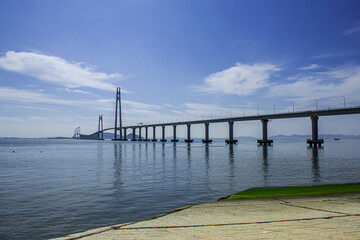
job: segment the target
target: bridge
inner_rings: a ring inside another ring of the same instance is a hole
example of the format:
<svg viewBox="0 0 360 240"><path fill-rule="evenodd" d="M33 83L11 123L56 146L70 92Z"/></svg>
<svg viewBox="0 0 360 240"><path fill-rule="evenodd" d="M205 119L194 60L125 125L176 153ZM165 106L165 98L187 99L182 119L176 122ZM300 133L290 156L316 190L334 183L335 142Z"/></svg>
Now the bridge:
<svg viewBox="0 0 360 240"><path fill-rule="evenodd" d="M224 140L228 144L235 144L238 140L234 139L233 130L234 126L234 122L249 121L262 121L262 138L257 141L259 145L271 145L274 141L268 138L268 120L295 118L301 118L308 117L311 119L312 133L312 138L306 140L310 147L320 147L324 143L324 139L319 139L318 134L318 121L320 116L348 115L351 114L360 114L360 106L317 110L313 110L293 112L259 115L220 118L189 121L182 121L142 125L122 126L121 121L121 111L120 88L117 88L115 124L115 127L103 129L102 124L102 114L99 117L98 131L90 135L80 135L80 138L85 139L103 139L103 131L114 130L114 141L127 141L127 131L128 129L132 130L132 137L131 141L157 141L156 134L156 127L162 127L162 135L161 142L166 142L165 133L165 129L168 125L173 128L173 136L171 140L173 142L178 142L179 140L176 136L176 127L182 125L187 125L187 134L185 142L190 143L194 141L191 138L191 125L200 124L204 124L204 136L203 143L210 143L213 141L210 138L209 125L215 123L228 123L229 129L228 139ZM149 137L148 129L152 128L153 131L151 140ZM145 129L145 139L142 138L142 129ZM139 139L136 139L136 130L138 130ZM120 138L118 138L117 132L120 131ZM116 116L120 115L119 119ZM119 120L119 125L117 125L118 121Z"/></svg>

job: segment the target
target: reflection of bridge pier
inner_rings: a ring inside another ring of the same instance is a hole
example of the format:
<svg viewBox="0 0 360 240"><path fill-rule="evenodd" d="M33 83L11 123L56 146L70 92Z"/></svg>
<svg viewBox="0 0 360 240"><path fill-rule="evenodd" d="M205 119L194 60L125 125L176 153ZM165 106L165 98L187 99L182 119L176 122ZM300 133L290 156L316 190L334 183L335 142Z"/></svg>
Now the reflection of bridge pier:
<svg viewBox="0 0 360 240"><path fill-rule="evenodd" d="M320 179L320 174L319 157L319 148L315 147L311 150L312 157L311 155L312 165L313 178L314 182L318 182Z"/></svg>
<svg viewBox="0 0 360 240"><path fill-rule="evenodd" d="M268 145L264 144L262 147L263 166L263 172L264 182L267 183L268 175L268 170L269 166L268 161Z"/></svg>

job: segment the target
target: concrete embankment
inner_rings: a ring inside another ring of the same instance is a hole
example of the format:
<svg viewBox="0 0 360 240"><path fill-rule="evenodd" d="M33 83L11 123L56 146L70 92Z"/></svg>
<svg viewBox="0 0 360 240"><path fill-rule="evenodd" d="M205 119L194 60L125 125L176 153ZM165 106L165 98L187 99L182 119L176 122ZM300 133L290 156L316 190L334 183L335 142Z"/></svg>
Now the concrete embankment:
<svg viewBox="0 0 360 240"><path fill-rule="evenodd" d="M109 239L360 239L360 192L350 194L338 194L322 196L291 197L241 200L225 200L200 204L183 208L149 220L96 229L81 233L71 235L58 239L80 239L85 240L100 239L104 240Z"/></svg>

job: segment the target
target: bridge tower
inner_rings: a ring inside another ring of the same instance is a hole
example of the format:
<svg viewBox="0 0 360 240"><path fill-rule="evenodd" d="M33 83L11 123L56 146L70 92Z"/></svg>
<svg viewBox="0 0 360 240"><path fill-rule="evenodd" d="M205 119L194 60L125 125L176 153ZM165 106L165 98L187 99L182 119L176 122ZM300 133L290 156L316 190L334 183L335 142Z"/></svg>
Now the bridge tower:
<svg viewBox="0 0 360 240"><path fill-rule="evenodd" d="M122 124L121 107L121 91L120 87L117 87L116 100L115 118L115 123L114 136L113 140L124 140L123 138L122 131ZM118 139L117 137L117 133L118 129L120 132L120 138ZM118 123L119 121L119 125L118 127ZM118 117L119 115L119 119Z"/></svg>
<svg viewBox="0 0 360 240"><path fill-rule="evenodd" d="M74 137L73 138L78 139L82 138L79 136L81 135L80 132L80 127L77 127L74 131Z"/></svg>
<svg viewBox="0 0 360 240"><path fill-rule="evenodd" d="M104 140L103 129L103 116L101 115L99 115L98 130L98 134L97 139L100 140Z"/></svg>

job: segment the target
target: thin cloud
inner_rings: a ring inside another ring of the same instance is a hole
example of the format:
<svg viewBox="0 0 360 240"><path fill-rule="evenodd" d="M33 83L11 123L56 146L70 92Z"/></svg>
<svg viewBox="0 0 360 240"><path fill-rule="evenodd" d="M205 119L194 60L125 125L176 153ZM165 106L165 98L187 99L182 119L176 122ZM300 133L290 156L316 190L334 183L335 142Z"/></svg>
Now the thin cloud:
<svg viewBox="0 0 360 240"><path fill-rule="evenodd" d="M356 21L354 24L354 26L344 32L345 37L347 35L349 35L354 34L360 32L360 21Z"/></svg>
<svg viewBox="0 0 360 240"><path fill-rule="evenodd" d="M330 53L322 54L317 55L312 57L312 59L317 59L334 58L339 58L352 56L358 53L355 51L350 51L352 52L347 51L343 51L343 52Z"/></svg>
<svg viewBox="0 0 360 240"><path fill-rule="evenodd" d="M314 64L300 68L300 70L311 70L320 68L320 65L316 64Z"/></svg>
<svg viewBox="0 0 360 240"><path fill-rule="evenodd" d="M108 81L113 81L121 79L123 75L117 74L109 74L100 72L96 72L89 68L85 67L80 63L71 63L59 57L51 56L28 52L20 52L8 51L4 56L0 57L0 68L9 71L37 78L42 81L51 83L63 86L69 89L73 89L81 87L86 87L109 91L113 91L116 87Z"/></svg>
<svg viewBox="0 0 360 240"><path fill-rule="evenodd" d="M219 72L214 73L210 75L204 79L204 84L200 86L194 86L195 90L206 93L216 93L233 94L245 96L252 94L258 90L262 88L266 87L270 85L269 80L271 74L281 69L276 66L271 64L255 64L251 65L239 63L236 63L236 65L232 67Z"/></svg>
<svg viewBox="0 0 360 240"><path fill-rule="evenodd" d="M0 122L2 122L2 121L7 123L8 122L19 121L21 122L26 121L22 118L16 117L11 117L5 116L7 117L1 116L0 117Z"/></svg>
<svg viewBox="0 0 360 240"><path fill-rule="evenodd" d="M203 118L201 117L207 118L211 118L230 117L231 115L236 116L242 116L244 111L243 107L237 106L228 107L220 106L216 104L212 104L192 103L191 102L185 104L185 113L189 115L198 117L198 119ZM247 114L251 113L247 109Z"/></svg>
<svg viewBox="0 0 360 240"><path fill-rule="evenodd" d="M341 66L334 69L316 74L315 76L310 75L306 77L302 77L291 83L285 84L280 84L272 86L269 91L269 96L280 97L278 96L288 97L289 100L296 101L311 101L315 99L321 99L338 98L342 96L349 96L346 98L355 101L359 101L358 93L360 90L360 66Z"/></svg>
<svg viewBox="0 0 360 240"><path fill-rule="evenodd" d="M90 92L85 91L77 89L73 89L65 88L65 91L70 92L78 93L85 94L90 94Z"/></svg>
<svg viewBox="0 0 360 240"><path fill-rule="evenodd" d="M75 101L64 100L55 98L50 95L35 91L18 89L6 87L0 87L0 100L3 102L7 101L10 102L15 103L19 102L24 103L35 103L46 104L67 105L76 105Z"/></svg>

